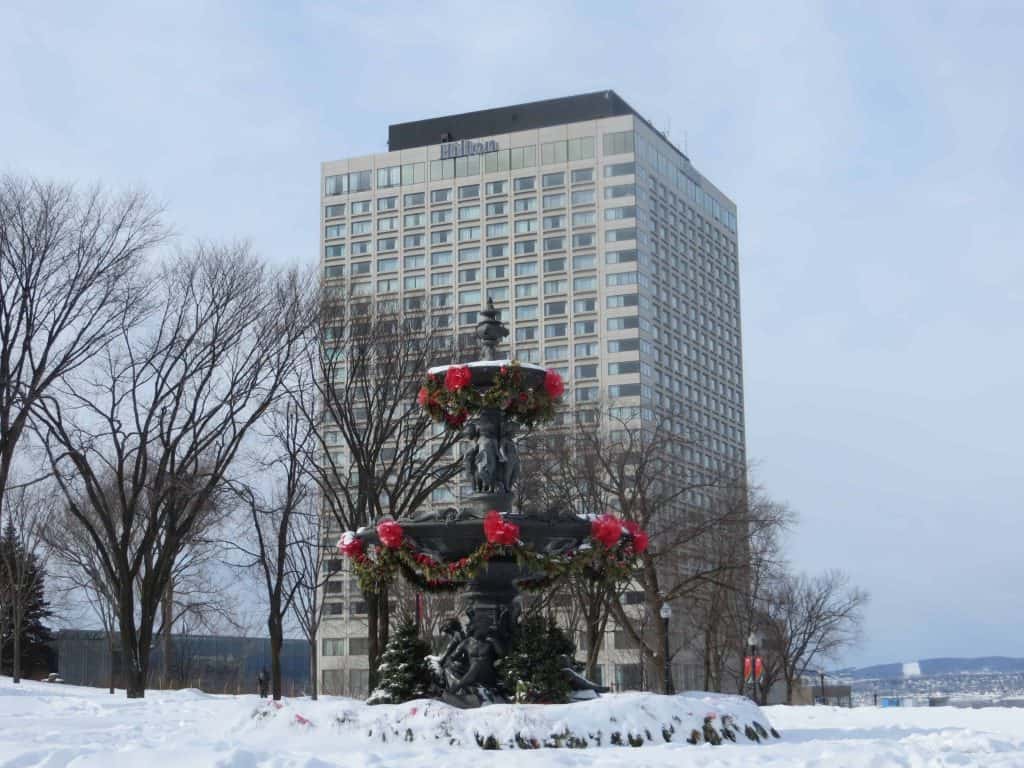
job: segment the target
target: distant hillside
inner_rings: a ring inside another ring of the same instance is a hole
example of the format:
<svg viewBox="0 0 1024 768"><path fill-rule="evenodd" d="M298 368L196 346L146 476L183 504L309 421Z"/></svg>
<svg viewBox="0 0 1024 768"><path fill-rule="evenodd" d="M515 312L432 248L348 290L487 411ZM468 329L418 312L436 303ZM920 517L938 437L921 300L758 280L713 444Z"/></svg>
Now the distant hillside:
<svg viewBox="0 0 1024 768"><path fill-rule="evenodd" d="M974 674L988 672L998 673L1017 672L1024 672L1024 658L998 657L956 658L938 658L918 660L922 677L954 674ZM856 680L873 679L894 679L903 677L904 662L857 668L849 668L837 671L836 674Z"/></svg>

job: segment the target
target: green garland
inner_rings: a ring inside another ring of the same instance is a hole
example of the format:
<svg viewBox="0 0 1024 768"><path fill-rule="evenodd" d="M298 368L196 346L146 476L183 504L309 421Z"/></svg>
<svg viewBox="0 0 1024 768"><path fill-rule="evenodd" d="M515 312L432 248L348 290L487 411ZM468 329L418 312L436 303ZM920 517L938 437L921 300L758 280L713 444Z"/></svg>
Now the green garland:
<svg viewBox="0 0 1024 768"><path fill-rule="evenodd" d="M432 593L454 592L478 575L491 559L510 556L527 571L539 574L519 581L520 590L531 592L546 590L571 575L584 575L592 580L614 582L629 578L635 568L636 554L628 544L609 548L597 541L590 541L590 547L555 556L540 554L522 544L503 545L486 542L466 557L448 564L416 552L405 541L398 547L376 546L371 549L372 555L362 552L351 557L361 590L373 593L390 583L399 572L418 589Z"/></svg>
<svg viewBox="0 0 1024 768"><path fill-rule="evenodd" d="M564 385L557 373L551 370L547 371L542 385L535 388L525 385L523 371L518 361L513 361L499 369L490 388L481 392L470 384L471 369L467 366L451 366L445 375L428 374L418 394L418 402L435 421L446 424L452 430L459 430L469 417L486 408L496 408L504 411L508 417L528 427L547 422L554 417L555 407L560 400Z"/></svg>

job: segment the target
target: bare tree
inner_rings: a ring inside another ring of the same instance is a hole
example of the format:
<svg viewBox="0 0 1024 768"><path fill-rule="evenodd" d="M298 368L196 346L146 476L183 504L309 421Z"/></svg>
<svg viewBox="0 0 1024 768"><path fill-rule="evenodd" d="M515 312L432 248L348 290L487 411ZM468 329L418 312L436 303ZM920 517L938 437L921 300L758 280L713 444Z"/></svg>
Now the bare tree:
<svg viewBox="0 0 1024 768"><path fill-rule="evenodd" d="M110 694L114 694L116 685L114 657L116 653L117 612L117 593L102 562L101 556L90 539L87 529L80 524L67 508L62 506L55 510L52 521L46 531L46 545L51 554L57 586L57 593L74 604L75 608L86 608L103 630L107 645L109 664L108 688Z"/></svg>
<svg viewBox="0 0 1024 768"><path fill-rule="evenodd" d="M119 635L127 668L128 698L142 697L146 687L157 612L178 561L251 429L280 396L310 321L308 296L302 275L272 273L243 246L202 247L172 260L154 276L149 289L159 310L146 328L124 328L117 342L100 353L94 376L65 377L58 391L41 400L40 429L55 477L61 485L71 513L85 529L117 594Z"/></svg>
<svg viewBox="0 0 1024 768"><path fill-rule="evenodd" d="M868 593L850 585L848 576L839 571L831 570L815 577L787 574L779 580L768 603L768 620L766 626L768 639L781 667L782 677L786 685L786 704L792 704L795 685L813 663L832 657L858 639L862 624L862 611L868 601Z"/></svg>
<svg viewBox="0 0 1024 768"><path fill-rule="evenodd" d="M418 405L415 397L426 371L433 363L450 361L454 350L449 333L429 330L422 317L407 316L385 302L339 295L325 288L320 305L321 313L309 368L315 373L315 399L304 399L307 418L323 425L312 448L318 454L310 461L328 515L343 529L355 530L386 514L398 518L429 505L433 492L458 476L459 464L452 451L458 435L438 427ZM376 685L376 663L388 639L388 590L366 595L371 689Z"/></svg>
<svg viewBox="0 0 1024 768"><path fill-rule="evenodd" d="M46 569L47 551L44 545L44 534L51 521L51 512L57 492L52 485L19 486L11 495L7 519L0 542L0 625L9 617L10 624L7 628L0 626L0 637L10 637L12 649L12 681L20 684L23 664L23 652L22 643L27 615L34 603L42 599Z"/></svg>
<svg viewBox="0 0 1024 768"><path fill-rule="evenodd" d="M710 583L730 584L748 566L744 543L760 527L774 524L773 519L762 519L746 504L722 504L713 502L743 486L745 480L725 470L699 470L686 458L695 445L673 429L673 421L665 416L612 409L579 411L569 434L569 449L577 458L573 481L587 490L583 497L591 512L611 512L649 532L651 546L639 556L633 583L642 592L645 611L629 610L620 600L610 599L606 602L619 627L639 649L640 661L654 689L667 690L665 649L669 640L664 623L651 617L658 617L664 605L688 600ZM713 543L722 538L737 540L733 558L712 557ZM681 647L668 650L670 660Z"/></svg>
<svg viewBox="0 0 1024 768"><path fill-rule="evenodd" d="M288 571L295 580L294 598L291 606L294 617L309 647L311 696L316 701L319 691L319 671L317 661L317 640L324 609L323 591L326 587L328 576L325 567L330 554L334 551L335 545L327 531L324 519L314 500L310 498L310 502L297 511L292 522L292 542L287 552L289 563Z"/></svg>
<svg viewBox="0 0 1024 768"><path fill-rule="evenodd" d="M283 645L286 619L290 612L297 593L303 586L301 575L293 569L302 562L288 553L296 542L293 528L296 517L311 507L316 498L303 462L316 425L304 417L291 399L283 400L270 415L268 427L261 435L268 445L267 455L256 460L254 482L232 482L232 488L246 511L250 534L240 536L234 546L246 556L245 566L256 569L267 600L267 625L271 647L271 687L274 700L280 700L282 694L281 671L281 650ZM266 493L258 485L270 485Z"/></svg>
<svg viewBox="0 0 1024 768"><path fill-rule="evenodd" d="M731 685L742 694L746 685L742 661L748 651L747 640L751 632L761 632L768 590L785 568L780 539L781 534L793 524L794 516L785 505L773 501L755 486L735 486L715 495L712 504L733 508L732 515L742 514L756 522L744 536L718 536L708 540L705 559L727 566L731 563L742 563L742 567L729 569L719 578L707 581L692 594L685 607L694 627L693 647L702 664L705 690L720 691Z"/></svg>
<svg viewBox="0 0 1024 768"><path fill-rule="evenodd" d="M26 433L31 413L52 386L94 356L138 318L145 304L138 268L146 253L166 235L157 211L141 192L112 197L97 189L81 193L72 187L7 176L0 179L0 522L2 526L5 498L18 444Z"/></svg>

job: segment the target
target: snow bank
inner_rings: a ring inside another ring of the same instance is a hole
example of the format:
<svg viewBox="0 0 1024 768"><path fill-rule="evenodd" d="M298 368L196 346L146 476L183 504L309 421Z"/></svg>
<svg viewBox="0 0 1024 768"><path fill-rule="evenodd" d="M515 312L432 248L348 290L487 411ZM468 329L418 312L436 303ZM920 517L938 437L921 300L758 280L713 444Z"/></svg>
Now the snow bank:
<svg viewBox="0 0 1024 768"><path fill-rule="evenodd" d="M1024 764L1024 709L893 708L769 707L761 710L784 737L755 743L739 735L734 746L688 745L678 723L671 743L661 743L652 727L666 715L639 693L605 698L614 710L599 717L582 704L566 710L565 725L576 729L618 727L620 733L650 728L653 743L640 748L599 748L480 751L471 726L458 732L454 713L452 735L472 739L463 747L436 740L405 741L404 729L394 739L394 730L404 724L416 734L431 733L446 711L432 701L430 717L409 705L370 708L355 700L333 697L285 700L279 709L253 695L225 696L186 691L150 691L144 700L125 700L123 690L112 696L100 689L30 682L15 686L0 676L0 767L5 768L302 768L479 768L483 759L487 768L620 768L625 765L647 768L864 768L962 766L984 768L1021 768ZM496 707L463 714L462 723L477 721L512 731L538 727L537 736L556 723L533 719L533 707ZM692 703L680 717L699 719L707 702L703 695L685 694L675 700ZM741 699L734 704L725 701L739 722L756 710ZM393 728L387 741L368 733L370 724ZM339 724L346 711L353 720Z"/></svg>
<svg viewBox="0 0 1024 768"><path fill-rule="evenodd" d="M623 693L565 705L495 705L464 711L435 700L419 700L403 704L370 706L356 700L344 699L319 707L317 716L311 717L301 701L268 702L254 709L248 723L238 723L239 733L273 729L284 734L294 726L333 728L346 743L357 741L376 743L411 743L424 742L452 747L478 747L486 749L519 749L645 746L685 742L694 745L702 744L759 743L779 738L768 720L749 699L721 694L691 693L668 696L646 693Z"/></svg>

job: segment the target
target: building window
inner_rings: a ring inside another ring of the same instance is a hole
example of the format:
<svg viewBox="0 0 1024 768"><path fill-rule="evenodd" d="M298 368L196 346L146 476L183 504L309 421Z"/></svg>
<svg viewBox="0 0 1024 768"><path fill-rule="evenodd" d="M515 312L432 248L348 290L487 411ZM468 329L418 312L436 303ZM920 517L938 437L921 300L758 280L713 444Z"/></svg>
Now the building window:
<svg viewBox="0 0 1024 768"><path fill-rule="evenodd" d="M481 294L479 289L472 289L470 290L464 290L459 292L459 305L472 304L481 305Z"/></svg>
<svg viewBox="0 0 1024 768"><path fill-rule="evenodd" d="M553 346L546 346L544 350L544 360L548 361L564 359L568 357L568 345L555 345Z"/></svg>
<svg viewBox="0 0 1024 768"><path fill-rule="evenodd" d="M431 287L444 287L452 285L452 272L431 272Z"/></svg>
<svg viewBox="0 0 1024 768"><path fill-rule="evenodd" d="M615 273L606 275L606 285L610 287L636 284L637 280L637 274L634 270L633 272L627 272Z"/></svg>
<svg viewBox="0 0 1024 768"><path fill-rule="evenodd" d="M519 262L515 264L515 273L517 277L526 276L532 276L537 274L537 262L533 261L529 261L525 262Z"/></svg>
<svg viewBox="0 0 1024 768"><path fill-rule="evenodd" d="M583 364L581 365L576 365L574 370L575 378L580 379L597 378L598 364Z"/></svg>
<svg viewBox="0 0 1024 768"><path fill-rule="evenodd" d="M350 637L348 640L348 655L353 656L362 656L368 654L368 637ZM365 601L362 604L363 609L362 613L365 613Z"/></svg>
<svg viewBox="0 0 1024 768"><path fill-rule="evenodd" d="M543 143L541 146L542 164L565 163L568 157L567 144L565 140Z"/></svg>
<svg viewBox="0 0 1024 768"><path fill-rule="evenodd" d="M574 249L588 248L596 246L596 238L593 232L585 233L574 234L572 238L572 245Z"/></svg>
<svg viewBox="0 0 1024 768"><path fill-rule="evenodd" d="M572 206L578 206L592 204L595 202L595 194L593 189L587 189L583 190L577 190L572 192L571 196Z"/></svg>
<svg viewBox="0 0 1024 768"><path fill-rule="evenodd" d="M596 224L596 216L594 211L581 211L572 213L572 223L573 227L591 226Z"/></svg>
<svg viewBox="0 0 1024 768"><path fill-rule="evenodd" d="M609 375L622 375L640 373L640 362L635 360L634 361L612 362L608 363L607 369Z"/></svg>
<svg viewBox="0 0 1024 768"><path fill-rule="evenodd" d="M465 221L479 219L480 217L480 205L468 205L459 207L459 221Z"/></svg>
<svg viewBox="0 0 1024 768"><path fill-rule="evenodd" d="M355 201L350 203L350 214L353 215L371 214L371 201L367 200L362 201Z"/></svg>
<svg viewBox="0 0 1024 768"><path fill-rule="evenodd" d="M546 252L565 250L566 237L558 236L560 237L552 237L544 238L543 245Z"/></svg>
<svg viewBox="0 0 1024 768"><path fill-rule="evenodd" d="M448 250L444 250L440 251L431 251L431 266L448 266L452 264L452 251Z"/></svg>
<svg viewBox="0 0 1024 768"><path fill-rule="evenodd" d="M642 677L640 664L615 664L615 686L618 691L638 690L642 689Z"/></svg>
<svg viewBox="0 0 1024 768"><path fill-rule="evenodd" d="M514 202L514 209L515 213L522 213L533 212L537 210L537 201L536 197L527 197L523 198L517 198Z"/></svg>
<svg viewBox="0 0 1024 768"><path fill-rule="evenodd" d="M509 253L509 246L506 244L493 244L487 246L486 255L487 253L487 259L507 258Z"/></svg>
<svg viewBox="0 0 1024 768"><path fill-rule="evenodd" d="M604 199L615 199L625 197L631 197L635 195L635 186L632 184L628 184L624 185L607 186L604 191Z"/></svg>
<svg viewBox="0 0 1024 768"><path fill-rule="evenodd" d="M567 292L568 284L568 279L556 279L554 280L546 280L544 283L544 292L545 296L563 293Z"/></svg>
<svg viewBox="0 0 1024 768"><path fill-rule="evenodd" d="M337 265L333 266L329 266L325 268L325 278L339 278L344 276L344 265Z"/></svg>
<svg viewBox="0 0 1024 768"><path fill-rule="evenodd" d="M565 172L559 172L557 173L542 174L542 187L544 188L565 186Z"/></svg>
<svg viewBox="0 0 1024 768"><path fill-rule="evenodd" d="M582 357L596 357L599 353L599 344L596 342L582 342L574 345L574 353L577 358Z"/></svg>
<svg viewBox="0 0 1024 768"><path fill-rule="evenodd" d="M387 212L397 210L398 206L397 200L398 200L397 196L392 196L388 197L377 198L377 212Z"/></svg>
<svg viewBox="0 0 1024 768"><path fill-rule="evenodd" d="M344 638L322 638L322 656L341 656L345 654L345 642Z"/></svg>
<svg viewBox="0 0 1024 768"><path fill-rule="evenodd" d="M603 155L609 155L631 153L634 151L634 136L632 130L626 131L604 134L603 139Z"/></svg>
<svg viewBox="0 0 1024 768"><path fill-rule="evenodd" d="M636 206L619 206L605 209L604 216L605 221L613 221L631 218L635 218L636 214Z"/></svg>
<svg viewBox="0 0 1024 768"><path fill-rule="evenodd" d="M529 234L537 231L537 219L534 218L517 219L514 224L514 230L515 234Z"/></svg>
<svg viewBox="0 0 1024 768"><path fill-rule="evenodd" d="M508 267L505 265L494 265L487 267L486 273L489 280L498 280L508 277Z"/></svg>
<svg viewBox="0 0 1024 768"><path fill-rule="evenodd" d="M597 302L595 298L588 298L586 299L576 299L573 305L574 309L574 313L582 313L595 312L597 308L596 306Z"/></svg>
<svg viewBox="0 0 1024 768"><path fill-rule="evenodd" d="M611 295L606 297L606 305L609 309L627 307L638 306L638 295L634 293L632 294L627 294Z"/></svg>
<svg viewBox="0 0 1024 768"><path fill-rule="evenodd" d="M452 190L449 188L439 189L431 190L430 195L432 204L436 204L450 202L452 198Z"/></svg>
<svg viewBox="0 0 1024 768"><path fill-rule="evenodd" d="M604 167L604 177L607 178L630 175L635 174L635 165L632 161L627 163L623 163L608 165Z"/></svg>
<svg viewBox="0 0 1024 768"><path fill-rule="evenodd" d="M634 315L625 317L611 318L607 318L607 330L611 331L615 331L635 329L639 328L639 318Z"/></svg>
<svg viewBox="0 0 1024 768"><path fill-rule="evenodd" d="M594 290L597 290L597 280L596 276L590 276L586 277L578 277L573 279L573 292L582 292Z"/></svg>
<svg viewBox="0 0 1024 768"><path fill-rule="evenodd" d="M335 244L333 245L329 245L325 247L325 258L337 258L345 256L345 244Z"/></svg>
<svg viewBox="0 0 1024 768"><path fill-rule="evenodd" d="M524 147L509 149L509 167L512 171L536 166L536 145L532 145Z"/></svg>
<svg viewBox="0 0 1024 768"><path fill-rule="evenodd" d="M572 269L594 269L597 265L597 256L591 253L586 253L579 256L572 256Z"/></svg>
<svg viewBox="0 0 1024 768"><path fill-rule="evenodd" d="M546 302L544 306L544 316L547 317L566 315L567 302L563 301L556 301L554 302Z"/></svg>
<svg viewBox="0 0 1024 768"><path fill-rule="evenodd" d="M536 283L526 283L524 284L517 284L515 287L515 295L517 299L526 298L532 298L538 295Z"/></svg>
<svg viewBox="0 0 1024 768"><path fill-rule="evenodd" d="M552 194L544 195L542 206L544 210L565 207L566 203L566 195L563 193Z"/></svg>
<svg viewBox="0 0 1024 768"><path fill-rule="evenodd" d="M610 398L640 396L641 385L637 382L632 384L609 385L608 392Z"/></svg>
<svg viewBox="0 0 1024 768"><path fill-rule="evenodd" d="M478 240L480 237L480 227L478 226L459 227L459 241L462 242L472 240Z"/></svg>
<svg viewBox="0 0 1024 768"><path fill-rule="evenodd" d="M630 249L631 250L613 251L606 252L606 264L612 265L613 264L636 262L637 258L636 250Z"/></svg>
<svg viewBox="0 0 1024 768"><path fill-rule="evenodd" d="M485 188L486 195L490 196L493 195L499 195L506 194L506 190L507 182L503 181L494 181L486 183Z"/></svg>
<svg viewBox="0 0 1024 768"><path fill-rule="evenodd" d="M524 240L516 241L514 247L514 252L516 256L529 255L536 253L536 247L537 241L532 239L530 240Z"/></svg>
<svg viewBox="0 0 1024 768"><path fill-rule="evenodd" d="M537 305L521 305L515 307L515 316L517 321L529 320L533 320L537 318Z"/></svg>
<svg viewBox="0 0 1024 768"><path fill-rule="evenodd" d="M403 224L405 228L415 228L425 226L425 214L421 212L417 213L411 213L404 215Z"/></svg>
<svg viewBox="0 0 1024 768"><path fill-rule="evenodd" d="M415 276L406 276L404 279L404 288L407 290L425 289L425 278L421 275L417 275Z"/></svg>
<svg viewBox="0 0 1024 768"><path fill-rule="evenodd" d="M571 183L573 184L590 183L594 181L594 168L585 168L583 169L575 169L571 171Z"/></svg>
<svg viewBox="0 0 1024 768"><path fill-rule="evenodd" d="M552 258L544 260L544 270L545 274L557 272L564 272L566 267L566 258Z"/></svg>
<svg viewBox="0 0 1024 768"><path fill-rule="evenodd" d="M522 177L514 179L513 184L513 189L515 193L534 190L536 187L536 178L531 176L532 177Z"/></svg>
<svg viewBox="0 0 1024 768"><path fill-rule="evenodd" d="M370 234L372 231L372 222L369 220L365 220L361 221L352 222L351 231L352 235L355 236Z"/></svg>
<svg viewBox="0 0 1024 768"><path fill-rule="evenodd" d="M544 330L544 335L545 339L563 337L567 335L567 323L550 323L545 325Z"/></svg>
<svg viewBox="0 0 1024 768"><path fill-rule="evenodd" d="M504 200L499 202L488 203L486 207L486 214L488 217L497 216L502 216L507 215L507 204Z"/></svg>
<svg viewBox="0 0 1024 768"><path fill-rule="evenodd" d="M325 206L325 218L328 219L336 218L344 216L345 210L345 203L337 204Z"/></svg>
<svg viewBox="0 0 1024 768"><path fill-rule="evenodd" d="M404 194L404 207L408 208L424 206L425 197L423 192L416 193Z"/></svg>
<svg viewBox="0 0 1024 768"><path fill-rule="evenodd" d="M508 236L508 222L497 222L495 223L487 224L486 228L487 238L500 237Z"/></svg>
<svg viewBox="0 0 1024 768"><path fill-rule="evenodd" d="M622 229L617 229L607 230L605 233L605 242L610 243L634 240L636 239L636 228L624 228Z"/></svg>
<svg viewBox="0 0 1024 768"><path fill-rule="evenodd" d="M568 160L571 162L592 159L594 158L594 136L586 136L568 140Z"/></svg>
<svg viewBox="0 0 1024 768"><path fill-rule="evenodd" d="M596 334L597 330L597 325L595 320L574 321L574 335L579 336ZM574 305L574 311L579 311Z"/></svg>
<svg viewBox="0 0 1024 768"><path fill-rule="evenodd" d="M480 251L479 247L472 247L470 248L460 248L459 253L459 263L475 262L479 262L480 258Z"/></svg>
<svg viewBox="0 0 1024 768"><path fill-rule="evenodd" d="M467 268L459 270L459 282L462 283L479 282L480 270L479 268Z"/></svg>
<svg viewBox="0 0 1024 768"><path fill-rule="evenodd" d="M417 163L412 163L401 165L401 183L404 185L423 183L425 180L425 164L421 162Z"/></svg>
<svg viewBox="0 0 1024 768"><path fill-rule="evenodd" d="M515 338L516 342L536 341L537 337L537 326L527 326L525 327L517 327L516 329Z"/></svg>
<svg viewBox="0 0 1024 768"><path fill-rule="evenodd" d="M408 249L415 248L419 248L423 247L425 242L423 234L412 234L408 235L405 235L403 239L403 246Z"/></svg>
<svg viewBox="0 0 1024 768"><path fill-rule="evenodd" d="M479 197L479 184L472 184L459 187L458 196L460 200L474 199Z"/></svg>

